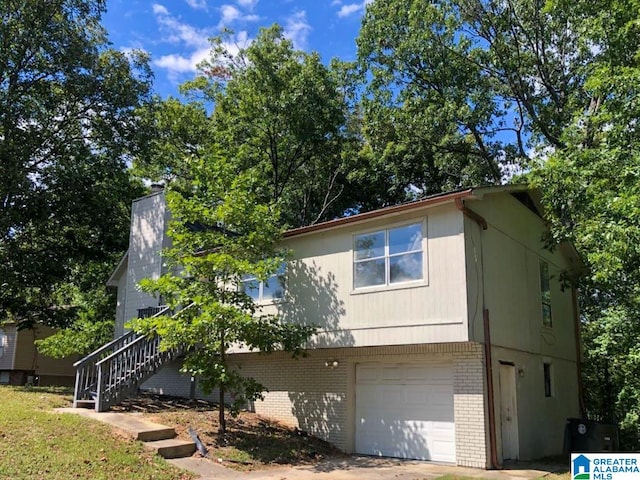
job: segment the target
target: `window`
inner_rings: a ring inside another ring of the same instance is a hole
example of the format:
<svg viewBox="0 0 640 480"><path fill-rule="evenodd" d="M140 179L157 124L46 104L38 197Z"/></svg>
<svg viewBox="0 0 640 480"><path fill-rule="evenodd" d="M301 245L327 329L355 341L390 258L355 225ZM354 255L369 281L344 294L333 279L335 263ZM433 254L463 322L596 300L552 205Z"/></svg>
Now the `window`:
<svg viewBox="0 0 640 480"><path fill-rule="evenodd" d="M423 233L422 222L391 229L356 235L354 239L354 288L391 285L405 282L409 282L423 279L423 252L422 247Z"/></svg>
<svg viewBox="0 0 640 480"><path fill-rule="evenodd" d="M552 319L551 300L550 283L549 266L547 262L540 260L540 282L541 298L542 320L543 325L547 327L552 327Z"/></svg>
<svg viewBox="0 0 640 480"><path fill-rule="evenodd" d="M242 290L255 301L258 302L272 301L284 298L285 284L284 286L285 274L285 265L283 264L278 270L265 281L260 281L254 276L248 276L243 279L242 284Z"/></svg>
<svg viewBox="0 0 640 480"><path fill-rule="evenodd" d="M543 363L544 379L544 389L545 397L552 397L552 378L551 363Z"/></svg>
<svg viewBox="0 0 640 480"><path fill-rule="evenodd" d="M4 350L7 342L7 337L3 330L0 329L0 356L1 358L4 354Z"/></svg>

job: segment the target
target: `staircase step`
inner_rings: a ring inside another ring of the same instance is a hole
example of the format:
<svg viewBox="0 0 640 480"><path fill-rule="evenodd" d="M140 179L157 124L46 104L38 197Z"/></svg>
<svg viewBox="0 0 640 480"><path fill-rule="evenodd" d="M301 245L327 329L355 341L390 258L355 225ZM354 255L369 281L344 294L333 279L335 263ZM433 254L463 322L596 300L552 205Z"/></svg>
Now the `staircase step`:
<svg viewBox="0 0 640 480"><path fill-rule="evenodd" d="M163 440L145 442L145 447L156 451L161 456L167 459L178 458L190 456L196 451L196 445L194 442L175 439L167 439Z"/></svg>
<svg viewBox="0 0 640 480"><path fill-rule="evenodd" d="M95 400L90 400L84 399L86 400L77 400L75 403L77 408L94 409L96 404Z"/></svg>

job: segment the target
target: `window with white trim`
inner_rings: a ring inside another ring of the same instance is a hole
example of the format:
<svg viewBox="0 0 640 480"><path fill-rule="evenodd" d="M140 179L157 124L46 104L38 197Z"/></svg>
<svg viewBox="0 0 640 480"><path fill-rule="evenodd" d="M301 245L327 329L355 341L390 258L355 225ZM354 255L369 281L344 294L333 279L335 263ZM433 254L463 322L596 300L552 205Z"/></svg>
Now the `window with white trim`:
<svg viewBox="0 0 640 480"><path fill-rule="evenodd" d="M423 280L424 276L423 267L423 222L386 229L354 236L353 283L355 289L378 286L386 286Z"/></svg>
<svg viewBox="0 0 640 480"><path fill-rule="evenodd" d="M7 337L3 330L1 328L0 331L0 356L1 358L4 354L5 347L7 342Z"/></svg>
<svg viewBox="0 0 640 480"><path fill-rule="evenodd" d="M284 298L285 290L285 266L283 263L274 274L269 277L264 281L260 281L256 276L248 276L243 279L241 287L244 292L248 295L256 302L264 302L278 300Z"/></svg>

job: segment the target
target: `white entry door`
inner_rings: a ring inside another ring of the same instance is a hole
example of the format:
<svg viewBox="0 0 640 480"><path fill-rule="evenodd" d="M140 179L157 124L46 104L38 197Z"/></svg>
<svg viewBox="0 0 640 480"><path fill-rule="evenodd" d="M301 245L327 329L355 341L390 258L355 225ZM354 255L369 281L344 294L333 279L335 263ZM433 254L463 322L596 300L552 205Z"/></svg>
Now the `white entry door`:
<svg viewBox="0 0 640 480"><path fill-rule="evenodd" d="M455 437L452 364L448 363L398 364L379 364L372 363L356 365L356 411L355 448L357 453L381 456L450 462L455 463Z"/></svg>
<svg viewBox="0 0 640 480"><path fill-rule="evenodd" d="M519 456L519 446L517 408L516 385L516 370L514 365L501 363L499 372L500 384L500 414L502 441L502 456L503 460L517 460Z"/></svg>

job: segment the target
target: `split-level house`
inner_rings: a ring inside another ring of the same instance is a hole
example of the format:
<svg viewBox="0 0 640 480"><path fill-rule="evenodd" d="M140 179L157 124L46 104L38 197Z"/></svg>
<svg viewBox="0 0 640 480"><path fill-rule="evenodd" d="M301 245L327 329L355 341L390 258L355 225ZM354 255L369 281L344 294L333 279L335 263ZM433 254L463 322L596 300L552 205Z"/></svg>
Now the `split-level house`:
<svg viewBox="0 0 640 480"><path fill-rule="evenodd" d="M267 313L277 313L283 321L314 323L320 329L307 345L308 356L297 360L284 353L264 355L239 351L231 357L244 374L254 377L269 389L264 399L247 406L254 411L280 419L327 440L347 452L437 461L482 468L497 466L507 459L532 459L562 452L565 419L579 415L579 324L574 290L563 282L564 274L575 274L582 265L570 244L546 250L542 241L546 230L535 191L517 185L466 189L288 231L282 240L293 256L280 273L265 283L250 279L243 285ZM115 386L124 367L114 366L119 351L127 351L126 321L163 310L162 301L141 292L136 285L143 278L160 276L164 270L162 251L170 244L165 232L170 217L161 190L133 202L130 249L108 282L118 289L117 334L126 336L95 356ZM154 376L130 374L147 389L171 395L192 395L194 385L188 375L179 372L179 353L155 359ZM89 402L93 369L90 358L80 365L77 403ZM96 389L103 393L112 387L103 385Z"/></svg>

